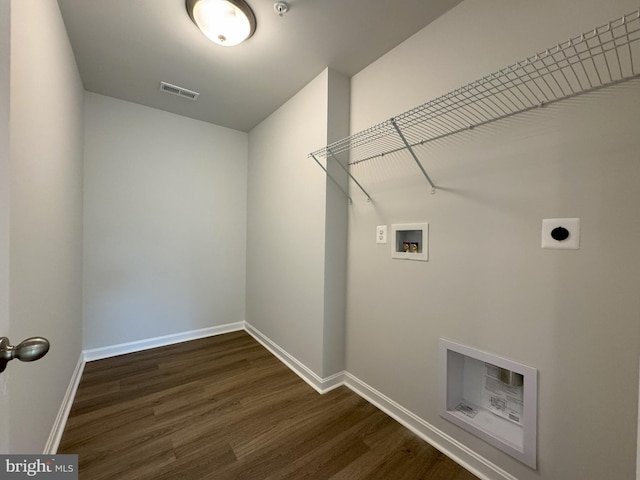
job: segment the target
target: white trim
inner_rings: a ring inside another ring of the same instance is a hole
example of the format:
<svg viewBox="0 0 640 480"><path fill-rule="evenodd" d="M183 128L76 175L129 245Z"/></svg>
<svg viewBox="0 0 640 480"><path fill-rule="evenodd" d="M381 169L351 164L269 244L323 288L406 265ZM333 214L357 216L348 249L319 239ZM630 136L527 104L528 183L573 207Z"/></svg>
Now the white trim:
<svg viewBox="0 0 640 480"><path fill-rule="evenodd" d="M340 372L323 379L277 344L270 339L257 329L247 322L245 322L245 330L283 363L320 394L326 393L344 384L344 376L345 372Z"/></svg>
<svg viewBox="0 0 640 480"><path fill-rule="evenodd" d="M344 385L344 380L346 371L342 371L337 373L323 379L322 382L322 389L320 393L323 394L327 393L339 387Z"/></svg>
<svg viewBox="0 0 640 480"><path fill-rule="evenodd" d="M232 332L244 330L244 321L170 335L89 350L84 350L81 354L71 379L64 398L45 446L43 454L48 455L56 454L79 385L86 362L107 358L115 356L183 342Z"/></svg>
<svg viewBox="0 0 640 480"><path fill-rule="evenodd" d="M345 385L363 398L371 403L413 432L425 441L446 455L482 480L493 480L497 478L507 480L518 480L515 477L456 440L444 432L424 420L383 394L346 371L345 376Z"/></svg>
<svg viewBox="0 0 640 480"><path fill-rule="evenodd" d="M212 336L243 330L245 322L240 322L232 323L195 330L157 337L131 342L98 348L88 350L84 350L84 360L88 362L116 356L145 350Z"/></svg>
<svg viewBox="0 0 640 480"><path fill-rule="evenodd" d="M482 480L518 480L515 477L402 406L348 372L340 372L323 379L294 357L246 321L144 340L84 351L78 362L43 454L55 454L57 450L82 374L85 362L211 336L243 330L249 334L319 393L323 394L344 385L410 430Z"/></svg>
<svg viewBox="0 0 640 480"><path fill-rule="evenodd" d="M43 455L52 455L56 454L63 434L70 411L81 379L85 364L83 353L81 353L59 410L48 439L44 448Z"/></svg>
<svg viewBox="0 0 640 480"><path fill-rule="evenodd" d="M636 458L636 480L640 480L640 368L639 371L639 383L638 402L637 435L637 442L636 449L637 447ZM639 358L639 367L640 365L640 356Z"/></svg>

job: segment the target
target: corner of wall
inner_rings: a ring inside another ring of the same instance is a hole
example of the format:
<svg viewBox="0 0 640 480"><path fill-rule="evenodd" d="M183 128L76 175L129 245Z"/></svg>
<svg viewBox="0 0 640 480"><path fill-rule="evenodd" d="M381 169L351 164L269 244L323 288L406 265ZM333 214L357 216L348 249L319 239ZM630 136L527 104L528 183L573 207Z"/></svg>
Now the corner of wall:
<svg viewBox="0 0 640 480"><path fill-rule="evenodd" d="M16 343L26 337L41 335L49 339L52 346L46 357L32 365L10 365L10 369L19 374L20 380L10 375L8 384L10 415L9 452L40 453L47 440L49 426L55 422L58 402L64 398L67 381L74 376L74 366L82 347L82 257L83 113L82 109L83 87L57 2L41 2L37 0L19 0L11 3L10 134L11 176L10 205L10 262L9 293L11 305L11 340Z"/></svg>
<svg viewBox="0 0 640 480"><path fill-rule="evenodd" d="M327 175L325 179L326 196L325 219L324 288L323 351L323 376L332 375L345 370L346 346L345 335L346 323L346 298L348 210L348 198L345 194L349 187L349 179L346 170L348 159L339 157L326 159ZM329 68L327 91L327 144L347 137L349 133L350 82L348 77Z"/></svg>

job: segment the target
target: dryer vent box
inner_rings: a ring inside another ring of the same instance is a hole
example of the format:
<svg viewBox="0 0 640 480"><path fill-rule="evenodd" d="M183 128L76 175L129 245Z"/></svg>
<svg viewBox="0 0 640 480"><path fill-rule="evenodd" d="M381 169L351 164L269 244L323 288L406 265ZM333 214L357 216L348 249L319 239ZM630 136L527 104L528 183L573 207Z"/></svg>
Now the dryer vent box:
<svg viewBox="0 0 640 480"><path fill-rule="evenodd" d="M453 342L441 338L439 343L440 357L440 416L480 438L532 468L537 469L537 369L496 355Z"/></svg>

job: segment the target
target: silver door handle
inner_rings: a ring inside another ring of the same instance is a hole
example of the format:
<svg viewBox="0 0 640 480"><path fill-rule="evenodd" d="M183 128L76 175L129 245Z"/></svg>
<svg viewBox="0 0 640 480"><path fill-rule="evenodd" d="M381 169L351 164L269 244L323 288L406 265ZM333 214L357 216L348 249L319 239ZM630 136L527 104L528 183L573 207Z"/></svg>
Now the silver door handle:
<svg viewBox="0 0 640 480"><path fill-rule="evenodd" d="M16 358L22 361L28 362L37 360L43 357L49 350L50 345L48 339L41 337L31 337L26 339L16 346L10 345L10 340L6 337L0 337L0 372L4 371L8 362L13 359Z"/></svg>

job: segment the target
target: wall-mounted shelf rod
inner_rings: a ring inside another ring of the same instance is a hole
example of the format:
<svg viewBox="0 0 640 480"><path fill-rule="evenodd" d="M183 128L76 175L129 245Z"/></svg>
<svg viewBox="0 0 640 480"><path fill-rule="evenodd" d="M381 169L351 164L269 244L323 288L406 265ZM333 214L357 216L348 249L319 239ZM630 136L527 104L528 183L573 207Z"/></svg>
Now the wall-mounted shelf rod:
<svg viewBox="0 0 640 480"><path fill-rule="evenodd" d="M355 178L350 172L347 167L344 166L337 158L330 149L327 149L329 154L329 157L334 159L334 160L347 174L354 182L366 196L368 201L372 201L370 196L362 186Z"/></svg>
<svg viewBox="0 0 640 480"><path fill-rule="evenodd" d="M348 199L350 204L354 203L353 202L352 199L342 186L328 173L327 168L325 168L319 160L314 155L310 155L316 162L324 171L325 173L329 178L344 194Z"/></svg>
<svg viewBox="0 0 640 480"><path fill-rule="evenodd" d="M333 143L310 154L319 163L318 158L349 154L348 167L392 153L408 150L433 189L434 185L416 156L415 149L421 145L560 101L640 77L640 8L635 11L547 49L534 55L360 132Z"/></svg>
<svg viewBox="0 0 640 480"><path fill-rule="evenodd" d="M413 148L407 141L405 137L400 129L397 124L393 117L390 121L396 130L402 141L412 157L422 172L431 187L431 193L435 195L436 188L434 184L426 171L422 165L414 152Z"/></svg>

